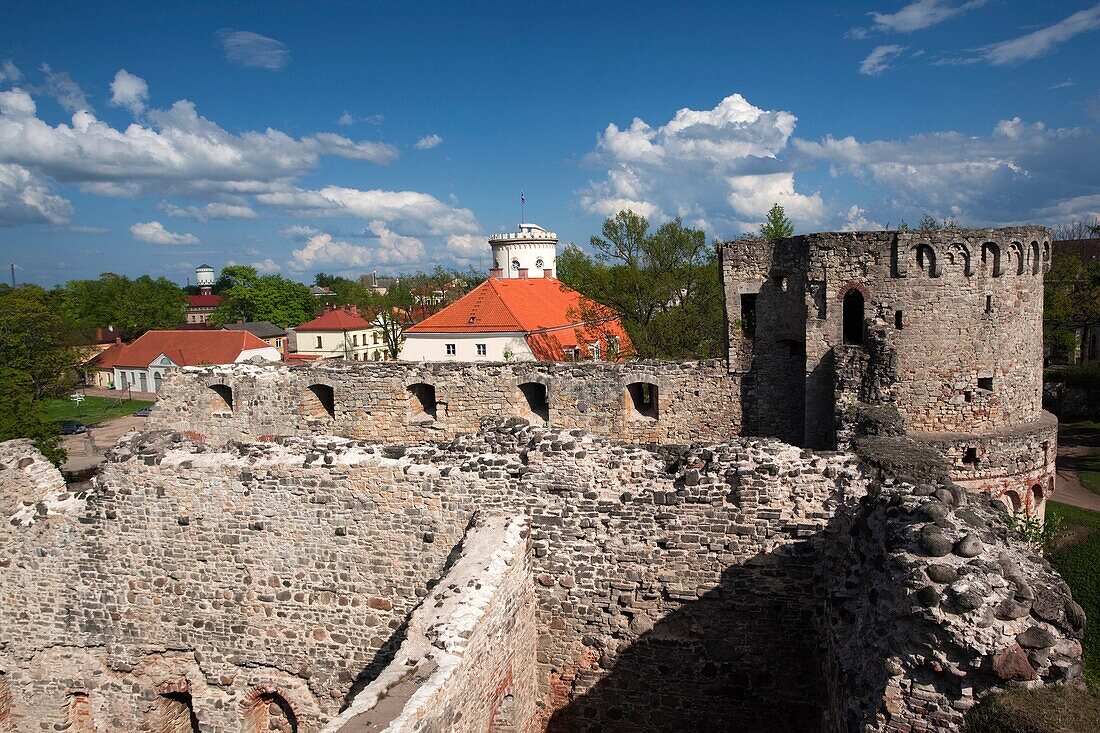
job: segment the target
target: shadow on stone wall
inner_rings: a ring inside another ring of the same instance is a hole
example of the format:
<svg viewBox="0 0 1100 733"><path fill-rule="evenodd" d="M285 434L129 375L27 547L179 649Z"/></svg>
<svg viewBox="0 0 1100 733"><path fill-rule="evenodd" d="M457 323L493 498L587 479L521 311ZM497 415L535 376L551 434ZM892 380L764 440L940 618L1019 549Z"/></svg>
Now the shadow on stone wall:
<svg viewBox="0 0 1100 733"><path fill-rule="evenodd" d="M552 733L697 731L704 733L743 731L790 733L823 731L828 700L816 620L822 597L820 573L822 541L831 528L726 569L718 587L679 607L620 651L595 648L606 675L551 716L547 730ZM579 674L574 690L584 683Z"/></svg>

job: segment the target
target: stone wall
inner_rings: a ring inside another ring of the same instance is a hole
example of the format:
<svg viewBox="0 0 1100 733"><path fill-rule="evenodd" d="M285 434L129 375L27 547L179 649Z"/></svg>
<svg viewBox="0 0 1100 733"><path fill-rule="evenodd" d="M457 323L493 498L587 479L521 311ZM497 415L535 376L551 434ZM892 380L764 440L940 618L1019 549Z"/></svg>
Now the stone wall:
<svg viewBox="0 0 1100 733"><path fill-rule="evenodd" d="M1041 417L1042 359L1042 276L1050 262L1050 233L1039 226L1008 229L830 233L815 234L768 242L741 239L724 244L721 251L729 327L729 369L746 377L746 434L774 434L809 446L828 447L835 444L834 395L837 353L851 339L844 336L844 302L849 293L863 305L856 331L882 328L897 359L893 399L910 432L979 432L1035 422ZM757 328L751 338L743 332L742 305L755 302ZM768 417L772 405L782 405L783 415ZM801 378L802 390L788 387Z"/></svg>
<svg viewBox="0 0 1100 733"><path fill-rule="evenodd" d="M857 510L837 514L835 543L828 543L821 568L825 600L818 624L825 649L829 706L827 731L959 731L965 712L987 693L1014 683L1036 684L1079 683L1083 670L1081 642L1086 618L1065 584L1043 559L1010 533L1003 520L1004 506L989 494L975 495L948 481L932 479L926 467L942 460L931 447L905 437L875 437L860 440L859 449L884 480L872 484ZM915 472L924 479L916 485L896 479Z"/></svg>
<svg viewBox="0 0 1100 733"><path fill-rule="evenodd" d="M182 369L172 372L147 424L151 427L187 432L217 442L289 435L335 435L397 443L438 440L476 431L484 420L518 417L563 428L579 428L634 443L682 443L721 440L737 436L741 422L739 386L727 373L723 360L689 363L655 362L603 363L354 363L332 362L295 367L241 365ZM655 403L635 404L635 397L651 396Z"/></svg>
<svg viewBox="0 0 1100 733"><path fill-rule="evenodd" d="M862 484L852 457L803 455L799 449L768 441L658 451L606 442L597 435L520 425L438 443L398 449L338 438L286 439L277 443L237 443L218 449L171 434L146 434L119 446L80 516L59 515L25 528L6 524L3 548L9 571L0 589L0 667L13 682L13 719L64 726L66 693L77 690L100 727L156 726L161 688L183 687L204 731L236 731L262 700L280 700L301 731L316 730L384 667L402 636L402 624L439 577L475 512L523 512L531 518L531 563L537 592L539 719L556 730L569 730L578 716L612 730L641 730L653 720L703 721L719 708L775 731L816 717L820 706L811 693L818 681L811 618L814 556L809 540L827 524L837 505L859 494ZM662 682L644 670L656 657L670 663ZM776 700L786 716L772 722Z"/></svg>
<svg viewBox="0 0 1100 733"><path fill-rule="evenodd" d="M412 611L463 601L443 576L463 564L459 546L477 515L524 515L530 527L528 555L503 575L487 572L486 584L528 566L531 585L500 581L499 609L472 626L467 664L491 673L461 674L437 688L444 714L493 715L493 730L638 731L679 727L694 730L851 730L852 715L882 731L891 719L917 721L921 710L892 711L902 693L960 712L1003 678L986 674L993 663L1046 682L1079 678L1079 612L1055 574L1011 540L993 515L964 513L960 490L909 485L892 493L875 487L879 472L850 454L816 454L771 440L741 440L704 446L648 448L612 442L579 430L561 430L514 422L439 443L399 447L341 438L294 438L216 447L167 432L134 436L119 446L81 511L50 513L31 525L5 522L0 541L5 573L0 589L0 669L11 690L9 716L17 729L96 724L99 730L163 730L193 716L205 731L318 731L387 667L404 638L420 638ZM532 668L538 693L531 707L515 677L526 636L522 611L509 629L505 607L519 608L533 586L538 637ZM954 552L947 590L916 588L910 580L928 561ZM986 632L985 605L956 613L981 572L982 603L1013 621ZM904 646L894 627L914 611L916 628L913 647ZM1009 599L991 571L1028 578ZM477 707L478 684L491 686L501 705ZM1031 673L1001 641L1027 632L1019 642ZM946 609L937 616L900 603L921 589L920 606ZM942 515L924 496L932 496L955 514ZM6 466L23 463L15 445ZM511 650L492 641L519 638ZM471 562L494 553L468 553Z"/></svg>
<svg viewBox="0 0 1100 733"><path fill-rule="evenodd" d="M409 620L405 641L389 666L355 697L351 705L325 728L326 733L344 733L472 730L522 733L537 730L535 711L538 694L534 664L536 647L535 602L528 543L529 528L525 517L477 517L462 542L461 555Z"/></svg>

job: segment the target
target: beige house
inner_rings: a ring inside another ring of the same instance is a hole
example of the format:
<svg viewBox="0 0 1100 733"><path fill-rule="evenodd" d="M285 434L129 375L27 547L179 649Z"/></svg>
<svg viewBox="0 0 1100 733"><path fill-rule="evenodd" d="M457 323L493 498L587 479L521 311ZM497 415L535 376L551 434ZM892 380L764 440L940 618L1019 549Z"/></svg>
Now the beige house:
<svg viewBox="0 0 1100 733"><path fill-rule="evenodd" d="M322 315L295 328L296 352L298 356L321 358L343 358L350 361L380 361L388 358L383 332L379 326L364 318L356 306L329 307Z"/></svg>

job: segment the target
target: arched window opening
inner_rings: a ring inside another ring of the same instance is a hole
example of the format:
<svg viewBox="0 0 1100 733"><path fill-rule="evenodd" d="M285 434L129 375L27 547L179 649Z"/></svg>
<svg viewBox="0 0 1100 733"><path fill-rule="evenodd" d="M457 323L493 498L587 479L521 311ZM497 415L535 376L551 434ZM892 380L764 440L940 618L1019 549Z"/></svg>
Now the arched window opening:
<svg viewBox="0 0 1100 733"><path fill-rule="evenodd" d="M864 338L864 296L858 289L853 288L844 295L843 304L843 343L849 345L862 345Z"/></svg>
<svg viewBox="0 0 1100 733"><path fill-rule="evenodd" d="M531 382L518 385L523 398L521 405L521 416L529 419L533 417L545 422L549 422L549 414L548 391L545 384Z"/></svg>
<svg viewBox="0 0 1100 733"><path fill-rule="evenodd" d="M323 384L313 384L308 386L308 392L306 401L307 413L309 417L318 419L333 418L335 405L333 387Z"/></svg>
<svg viewBox="0 0 1100 733"><path fill-rule="evenodd" d="M411 422L433 422L437 417L437 403L435 386L427 383L416 383L407 388L410 396L409 405L409 417Z"/></svg>
<svg viewBox="0 0 1100 733"><path fill-rule="evenodd" d="M155 706L156 725L154 729L155 733L200 733L200 728L198 720L193 708L193 701L190 693L185 691L177 691L164 693L158 696Z"/></svg>
<svg viewBox="0 0 1100 733"><path fill-rule="evenodd" d="M233 411L233 390L229 386L222 384L210 385L210 403L212 412L216 412Z"/></svg>
<svg viewBox="0 0 1100 733"><path fill-rule="evenodd" d="M918 267L923 271L927 272L931 277L938 277L940 272L937 266L936 254L934 249L930 245L924 244L919 244L916 248L916 259Z"/></svg>
<svg viewBox="0 0 1100 733"><path fill-rule="evenodd" d="M999 245L993 242L987 242L982 245L982 258L983 272L997 278L1003 274L1001 259L1001 254Z"/></svg>
<svg viewBox="0 0 1100 733"><path fill-rule="evenodd" d="M1036 240L1030 243L1029 258L1031 261L1031 274L1038 275L1041 270L1041 260L1040 245Z"/></svg>
<svg viewBox="0 0 1100 733"><path fill-rule="evenodd" d="M252 694L244 701L245 705L243 733L298 733L297 717L292 707L282 696L274 692L257 692Z"/></svg>
<svg viewBox="0 0 1100 733"><path fill-rule="evenodd" d="M1002 494L1002 499L1005 500L1007 506L1014 515L1020 514L1023 509L1023 504L1018 492L1009 489Z"/></svg>
<svg viewBox="0 0 1100 733"><path fill-rule="evenodd" d="M628 404L630 408L630 418L638 420L656 420L659 416L659 406L658 385L646 382L630 383L627 387Z"/></svg>
<svg viewBox="0 0 1100 733"><path fill-rule="evenodd" d="M1031 489L1032 504L1033 510L1037 511L1043 502L1045 496L1043 487L1039 484L1035 484Z"/></svg>
<svg viewBox="0 0 1100 733"><path fill-rule="evenodd" d="M6 672L0 670L0 730L5 733L15 730L12 722L12 696L9 677Z"/></svg>

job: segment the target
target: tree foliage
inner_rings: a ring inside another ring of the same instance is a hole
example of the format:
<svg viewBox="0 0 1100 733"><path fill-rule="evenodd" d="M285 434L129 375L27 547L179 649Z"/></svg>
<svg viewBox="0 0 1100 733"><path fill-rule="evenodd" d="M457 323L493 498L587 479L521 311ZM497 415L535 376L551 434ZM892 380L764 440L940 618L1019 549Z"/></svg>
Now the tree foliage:
<svg viewBox="0 0 1100 733"><path fill-rule="evenodd" d="M58 395L71 386L76 366L80 363L82 354L71 346L70 328L59 313L50 294L37 286L23 285L16 288L0 286L0 364L25 376L29 383L33 399Z"/></svg>
<svg viewBox="0 0 1100 733"><path fill-rule="evenodd" d="M73 280L56 289L55 293L63 315L72 326L86 330L111 326L135 338L148 330L170 328L186 321L186 308L185 293L179 286L163 277L155 279L145 275L134 279L112 273L104 273L96 280Z"/></svg>
<svg viewBox="0 0 1100 733"><path fill-rule="evenodd" d="M604 221L601 236L593 236L589 242L596 255L591 257L575 246L567 247L558 258L558 273L561 281L596 303L618 313L638 355L647 358L693 359L715 357L722 353L724 320L716 250L708 246L703 232L683 226L680 220L670 221L651 233L647 219L628 210ZM588 321L604 318L607 312L599 308L595 319L584 318Z"/></svg>
<svg viewBox="0 0 1100 733"><path fill-rule="evenodd" d="M794 235L794 227L790 220L785 216L785 212L783 207L776 202L768 212L765 223L760 226L760 236L767 240L772 240L790 237Z"/></svg>
<svg viewBox="0 0 1100 733"><path fill-rule="evenodd" d="M1100 237L1100 217L1095 217L1088 221L1076 220L1053 227L1053 233L1053 240L1067 240L1086 239Z"/></svg>
<svg viewBox="0 0 1100 733"><path fill-rule="evenodd" d="M59 426L42 421L36 408L37 403L32 382L25 373L4 365L0 369L0 442L18 438L31 438L40 452L56 465L60 465L66 458L66 452L60 443Z"/></svg>
<svg viewBox="0 0 1100 733"><path fill-rule="evenodd" d="M1100 323L1100 262L1093 261L1087 262L1076 256L1068 255L1054 258L1050 270L1045 274L1044 305L1044 343L1059 357L1068 360L1076 348L1076 329L1089 325Z"/></svg>
<svg viewBox="0 0 1100 733"><path fill-rule="evenodd" d="M307 286L275 274L260 276L252 266L228 266L222 269L218 282L221 286L222 303L215 309L210 320L217 326L238 321L268 321L281 327L296 326L313 318L318 304Z"/></svg>
<svg viewBox="0 0 1100 733"><path fill-rule="evenodd" d="M66 457L59 445L59 426L41 421L37 409L40 399L59 395L71 386L82 353L70 345L69 328L62 317L51 294L36 286L24 285L16 288L0 285L0 441L21 437L34 439L39 450L58 465Z"/></svg>

